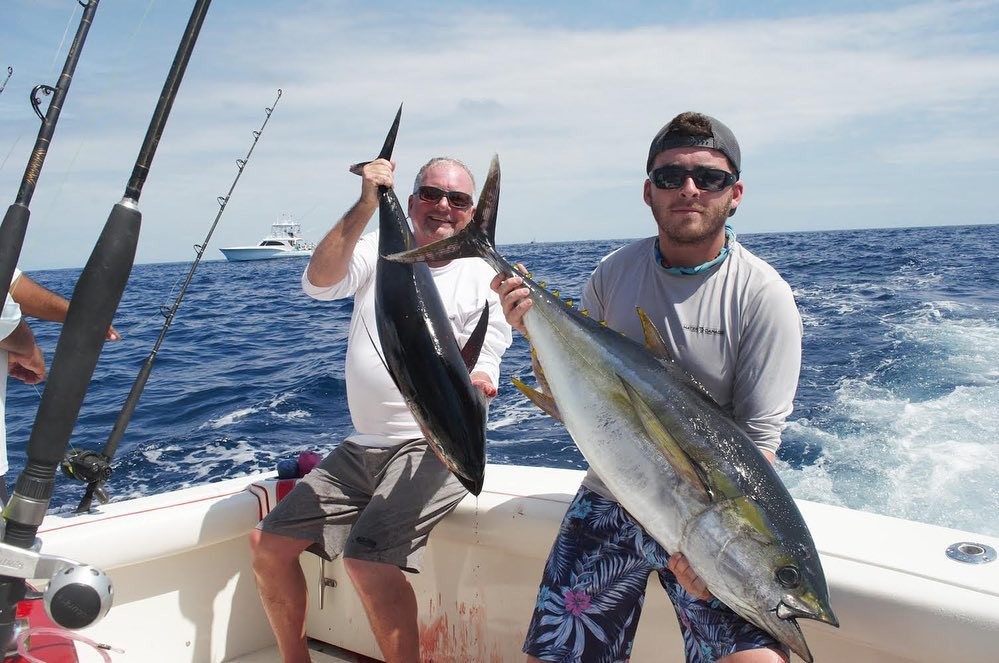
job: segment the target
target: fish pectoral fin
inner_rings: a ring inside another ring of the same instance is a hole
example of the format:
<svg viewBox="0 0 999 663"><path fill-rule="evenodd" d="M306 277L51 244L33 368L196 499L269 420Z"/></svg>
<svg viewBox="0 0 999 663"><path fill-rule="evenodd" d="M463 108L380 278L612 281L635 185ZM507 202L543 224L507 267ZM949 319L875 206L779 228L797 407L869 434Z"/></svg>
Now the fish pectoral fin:
<svg viewBox="0 0 999 663"><path fill-rule="evenodd" d="M741 536L752 539L763 545L768 545L775 540L775 533L761 504L755 499L747 495L739 493L734 485L722 486L721 490L725 492L726 506L736 514L741 525Z"/></svg>
<svg viewBox="0 0 999 663"><path fill-rule="evenodd" d="M516 377L512 379L515 386L533 403L543 411L561 423L563 420L556 403L554 399L549 395L536 390L526 384Z"/></svg>
<svg viewBox="0 0 999 663"><path fill-rule="evenodd" d="M661 360L666 361L673 361L673 358L659 330L641 307L636 307L637 313L641 321L645 339L645 344L648 350L655 356Z"/></svg>
<svg viewBox="0 0 999 663"><path fill-rule="evenodd" d="M489 311L489 304L486 302L475 328L463 347L459 349L467 370L471 373L479 357L486 333L488 331Z"/></svg>
<svg viewBox="0 0 999 663"><path fill-rule="evenodd" d="M618 375L629 401L642 425L651 439L662 452L665 459L686 482L700 492L706 501L713 501L713 494L710 490L700 467L683 449L676 439L672 436L653 410L637 391L622 377Z"/></svg>

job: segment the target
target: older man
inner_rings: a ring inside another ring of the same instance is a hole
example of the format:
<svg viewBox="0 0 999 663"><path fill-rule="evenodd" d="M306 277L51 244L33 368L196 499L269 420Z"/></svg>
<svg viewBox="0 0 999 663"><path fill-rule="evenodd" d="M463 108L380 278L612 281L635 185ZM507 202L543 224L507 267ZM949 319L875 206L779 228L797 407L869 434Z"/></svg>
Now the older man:
<svg viewBox="0 0 999 663"><path fill-rule="evenodd" d="M349 410L355 430L263 520L251 536L254 568L261 597L285 663L305 663L309 658L304 631L307 586L298 558L307 549L329 560L342 553L345 567L360 596L374 634L387 661L416 663L420 660L416 597L402 571L417 572L430 530L464 498L466 490L431 451L368 334L375 334L375 284L378 232L361 235L378 206L378 186L393 187L393 164L381 158L363 167L361 196L318 245L303 276L303 290L314 298L328 300L354 296L354 308L348 336L345 369ZM475 211L473 175L459 160L435 157L419 170L407 206L417 244L423 245L451 236L469 224ZM486 302L498 311L498 299L489 286L494 271L478 258L431 264L432 275L458 340L468 339ZM492 316L480 356L470 375L474 385L489 397L495 396L501 356L512 341L510 326L499 316Z"/></svg>

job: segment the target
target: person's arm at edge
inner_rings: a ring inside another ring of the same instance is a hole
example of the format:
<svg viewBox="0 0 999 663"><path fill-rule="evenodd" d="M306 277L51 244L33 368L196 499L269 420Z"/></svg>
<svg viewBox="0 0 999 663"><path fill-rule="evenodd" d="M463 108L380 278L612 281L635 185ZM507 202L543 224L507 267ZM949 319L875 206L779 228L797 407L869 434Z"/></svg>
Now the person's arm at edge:
<svg viewBox="0 0 999 663"><path fill-rule="evenodd" d="M36 342L34 335L27 323L22 319L14 330L6 337L0 340L0 349L8 351L8 372L10 376L29 384L37 384L45 378L46 370L43 352Z"/></svg>
<svg viewBox="0 0 999 663"><path fill-rule="evenodd" d="M69 306L69 301L22 273L11 285L10 290L11 297L17 302L21 309L22 314L42 320L53 322L64 323ZM112 341L119 341L121 337L113 325L109 327L106 339Z"/></svg>

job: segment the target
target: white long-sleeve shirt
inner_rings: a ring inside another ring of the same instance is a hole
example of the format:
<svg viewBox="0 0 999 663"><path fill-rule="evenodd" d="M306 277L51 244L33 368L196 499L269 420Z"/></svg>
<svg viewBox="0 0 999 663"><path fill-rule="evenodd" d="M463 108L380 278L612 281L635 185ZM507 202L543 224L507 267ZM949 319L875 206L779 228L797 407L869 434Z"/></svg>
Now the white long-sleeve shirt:
<svg viewBox="0 0 999 663"><path fill-rule="evenodd" d="M2 366L3 378L0 382L0 476L5 475L9 468L6 446L5 404L8 376L7 351L0 349L0 362ZM21 312L18 305L8 293L7 293L0 318L0 339L6 339L18 326L21 319ZM20 273L15 272L15 279Z"/></svg>
<svg viewBox="0 0 999 663"><path fill-rule="evenodd" d="M371 446L385 446L409 439L421 438L423 434L381 360L375 312L375 277L378 254L378 230L362 236L353 252L346 277L340 282L324 289L309 282L307 268L302 277L302 287L306 294L319 300L333 300L354 296L354 306L348 334L345 368L348 404L354 429L347 439ZM489 305L489 325L479 357L473 371L485 372L498 386L501 357L512 342L511 328L504 318L498 297L488 286L495 273L481 258L466 258L452 261L444 266L430 269L459 346L463 346L473 331L487 301Z"/></svg>

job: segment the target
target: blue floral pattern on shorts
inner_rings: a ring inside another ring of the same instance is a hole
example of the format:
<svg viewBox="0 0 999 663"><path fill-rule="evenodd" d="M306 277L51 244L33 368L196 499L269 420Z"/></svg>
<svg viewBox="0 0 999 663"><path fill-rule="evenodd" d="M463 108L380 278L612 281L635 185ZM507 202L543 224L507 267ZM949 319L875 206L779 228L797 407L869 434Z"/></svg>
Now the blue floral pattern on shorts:
<svg viewBox="0 0 999 663"><path fill-rule="evenodd" d="M600 663L628 662L644 601L649 573L656 571L675 608L684 640L686 660L691 663L708 663L736 651L764 647L782 648L771 636L741 618L718 600L700 601L683 590L666 566L669 555L617 502L605 498L582 486L565 516L547 562L524 647L526 653L546 661Z"/></svg>

